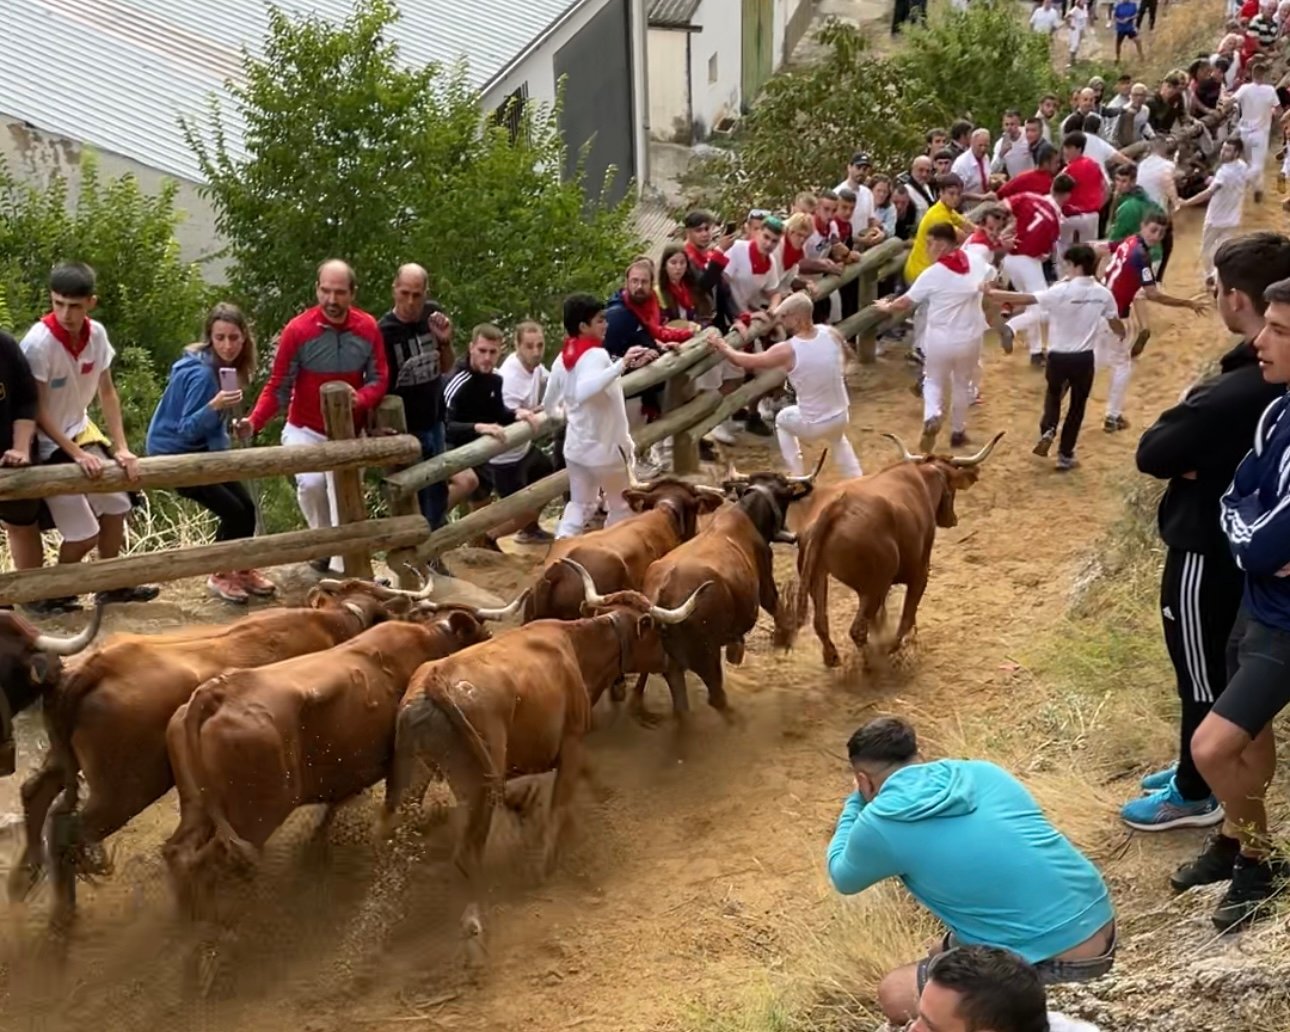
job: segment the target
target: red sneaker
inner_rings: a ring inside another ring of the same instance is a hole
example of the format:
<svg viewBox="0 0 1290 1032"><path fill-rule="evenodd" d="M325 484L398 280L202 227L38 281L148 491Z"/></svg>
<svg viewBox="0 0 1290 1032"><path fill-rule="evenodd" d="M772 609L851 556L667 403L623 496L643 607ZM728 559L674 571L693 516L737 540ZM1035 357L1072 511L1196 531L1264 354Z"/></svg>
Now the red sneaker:
<svg viewBox="0 0 1290 1032"><path fill-rule="evenodd" d="M218 573L210 576L207 582L207 589L210 594L225 601L236 604L246 604L249 600L249 596L246 590L242 587L235 573Z"/></svg>
<svg viewBox="0 0 1290 1032"><path fill-rule="evenodd" d="M258 597L269 597L276 593L276 584L265 577L258 570L249 569L236 572L233 576L237 579L237 583L247 592Z"/></svg>

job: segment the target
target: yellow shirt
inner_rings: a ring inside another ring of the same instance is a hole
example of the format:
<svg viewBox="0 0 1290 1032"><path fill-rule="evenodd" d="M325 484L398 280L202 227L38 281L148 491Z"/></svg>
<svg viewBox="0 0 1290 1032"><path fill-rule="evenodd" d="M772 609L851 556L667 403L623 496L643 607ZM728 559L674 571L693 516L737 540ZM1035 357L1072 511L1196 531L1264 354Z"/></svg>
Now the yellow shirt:
<svg viewBox="0 0 1290 1032"><path fill-rule="evenodd" d="M968 223L965 217L938 200L927 211L919 222L912 247L907 258L904 272L906 284L912 284L922 272L932 264L927 247L927 238L929 230L937 224L948 223L959 229L966 229Z"/></svg>

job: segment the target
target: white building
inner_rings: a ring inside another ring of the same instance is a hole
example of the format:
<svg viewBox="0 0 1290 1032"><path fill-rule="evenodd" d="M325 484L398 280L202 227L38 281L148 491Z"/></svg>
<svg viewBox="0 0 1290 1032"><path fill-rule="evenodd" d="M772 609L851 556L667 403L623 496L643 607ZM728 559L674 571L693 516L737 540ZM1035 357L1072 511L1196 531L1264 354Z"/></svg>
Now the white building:
<svg viewBox="0 0 1290 1032"><path fill-rule="evenodd" d="M733 120L752 103L774 71L786 61L808 27L812 11L812 0L650 0L647 17L648 31L649 132L652 139L688 144L705 139L728 119Z"/></svg>
<svg viewBox="0 0 1290 1032"><path fill-rule="evenodd" d="M265 0L3 0L3 27L0 34L0 153L17 172L39 182L61 172L75 191L83 147L96 151L105 175L134 174L145 190L155 191L165 177L179 181L179 206L189 214L178 235L185 258L199 260L220 249L211 208L200 196L201 172L178 124L180 116L202 116L212 95L219 100L233 156L243 153L242 126L226 84L241 79L241 47L258 56L270 22ZM481 91L486 108L501 109L511 95L529 102L552 102L561 77L567 77L561 123L573 162L582 143L593 141L586 168L593 191L611 165L617 168L613 196L621 198L631 180L647 181L644 0L401 0L401 18L391 34L403 59L414 65L467 59L470 83ZM353 0L275 0L289 16L317 15L339 24L353 11Z"/></svg>

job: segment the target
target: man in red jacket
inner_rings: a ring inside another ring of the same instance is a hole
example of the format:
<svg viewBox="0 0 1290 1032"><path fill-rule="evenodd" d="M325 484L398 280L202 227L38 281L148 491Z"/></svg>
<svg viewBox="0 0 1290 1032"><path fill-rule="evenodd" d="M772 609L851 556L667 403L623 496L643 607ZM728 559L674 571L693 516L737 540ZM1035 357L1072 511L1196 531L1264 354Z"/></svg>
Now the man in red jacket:
<svg viewBox="0 0 1290 1032"><path fill-rule="evenodd" d="M281 332L268 380L250 416L237 427L242 436L259 433L284 406L287 412L281 440L284 445L314 444L327 440L320 392L323 385L337 380L350 386L356 420L361 422L387 393L388 375L385 351L376 319L353 305L357 284L353 269L342 260L328 260L319 265L316 286L317 304L291 320ZM296 475L298 503L310 529L337 525L336 504L331 474L309 473ZM332 559L332 569L339 569L338 560Z"/></svg>
<svg viewBox="0 0 1290 1032"><path fill-rule="evenodd" d="M1086 135L1081 130L1067 133L1062 142L1062 151L1066 164L1063 172L1074 181L1074 187L1063 210L1065 216L1061 228L1060 245L1062 253L1074 243L1090 243L1098 238L1099 214L1108 197L1110 182L1104 167L1096 160L1085 155Z"/></svg>

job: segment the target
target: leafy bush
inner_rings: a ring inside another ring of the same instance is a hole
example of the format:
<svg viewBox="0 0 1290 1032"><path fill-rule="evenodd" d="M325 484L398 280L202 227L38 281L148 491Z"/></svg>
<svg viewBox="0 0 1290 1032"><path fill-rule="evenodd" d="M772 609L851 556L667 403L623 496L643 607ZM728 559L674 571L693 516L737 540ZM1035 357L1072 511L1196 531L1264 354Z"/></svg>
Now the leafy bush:
<svg viewBox="0 0 1290 1032"><path fill-rule="evenodd" d="M263 59L244 58L245 84L231 87L245 125L246 158L229 152L223 113L214 105L205 122L186 122L183 129L208 181L220 231L229 242L231 285L266 338L309 302L317 262L334 255L352 263L362 284L358 303L379 314L387 305L387 288L399 263L417 260L431 271L433 292L462 328L487 319L509 324L525 317L553 318L565 293L578 290L605 291L640 245L632 229L630 204L587 203L580 176L562 179L565 153L555 109L538 105L525 107L517 136L488 118L462 67L405 68L389 38L397 34L397 9L386 0L366 0L340 28L320 18L293 20L274 10Z"/></svg>

